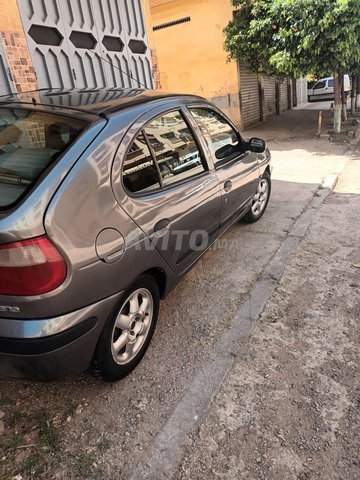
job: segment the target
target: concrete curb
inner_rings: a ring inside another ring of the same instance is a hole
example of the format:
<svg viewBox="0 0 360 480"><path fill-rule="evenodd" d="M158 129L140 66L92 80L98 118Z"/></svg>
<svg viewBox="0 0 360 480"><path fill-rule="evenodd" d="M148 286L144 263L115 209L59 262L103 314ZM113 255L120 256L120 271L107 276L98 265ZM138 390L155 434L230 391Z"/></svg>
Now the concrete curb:
<svg viewBox="0 0 360 480"><path fill-rule="evenodd" d="M210 357L196 376L164 426L155 438L144 458L144 462L137 467L131 476L130 480L146 479L151 480L170 480L183 457L184 450L192 444L191 434L194 434L204 420L213 399L233 365L234 355L238 354L242 346L249 337L266 304L276 288L286 267L312 222L320 206L326 199L338 181L340 174L326 178L317 193L295 223L291 231L278 250L250 292L247 299L242 305L233 319L229 328L221 337L215 345L214 355Z"/></svg>

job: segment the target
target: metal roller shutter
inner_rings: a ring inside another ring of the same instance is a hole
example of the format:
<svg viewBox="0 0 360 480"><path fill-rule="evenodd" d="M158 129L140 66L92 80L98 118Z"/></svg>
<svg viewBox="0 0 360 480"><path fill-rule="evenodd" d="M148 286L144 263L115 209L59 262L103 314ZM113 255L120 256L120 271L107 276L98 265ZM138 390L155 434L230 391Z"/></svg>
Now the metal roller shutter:
<svg viewBox="0 0 360 480"><path fill-rule="evenodd" d="M241 111L244 127L245 128L258 123L261 121L260 99L259 90L258 75L250 73L248 72L246 63L240 63L239 67L240 71L240 83L241 105Z"/></svg>
<svg viewBox="0 0 360 480"><path fill-rule="evenodd" d="M265 119L270 117L276 115L276 77L264 77L264 109Z"/></svg>
<svg viewBox="0 0 360 480"><path fill-rule="evenodd" d="M280 112L282 112L286 110L288 110L288 82L285 80L286 81L282 81L279 86L280 96Z"/></svg>

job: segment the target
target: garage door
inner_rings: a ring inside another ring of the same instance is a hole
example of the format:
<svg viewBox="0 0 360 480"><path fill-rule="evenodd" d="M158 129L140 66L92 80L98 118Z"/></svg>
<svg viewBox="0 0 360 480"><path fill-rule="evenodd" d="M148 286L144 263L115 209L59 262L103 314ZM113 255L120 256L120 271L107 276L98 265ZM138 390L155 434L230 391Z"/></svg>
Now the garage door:
<svg viewBox="0 0 360 480"><path fill-rule="evenodd" d="M287 81L281 81L279 86L280 100L280 112L282 112L286 110L288 110L288 88Z"/></svg>
<svg viewBox="0 0 360 480"><path fill-rule="evenodd" d="M147 43L141 0L79 0L75 1L55 0L20 0L19 7L40 89L41 88L84 88L89 89L97 87L152 87L152 80L150 54Z"/></svg>
<svg viewBox="0 0 360 480"><path fill-rule="evenodd" d="M276 79L273 77L264 77L264 109L265 119L277 114L276 113Z"/></svg>
<svg viewBox="0 0 360 480"><path fill-rule="evenodd" d="M246 63L240 63L239 67L240 71L240 83L241 105L241 111L244 127L245 128L258 123L261 121L260 99L259 88L258 75L250 73L248 72Z"/></svg>

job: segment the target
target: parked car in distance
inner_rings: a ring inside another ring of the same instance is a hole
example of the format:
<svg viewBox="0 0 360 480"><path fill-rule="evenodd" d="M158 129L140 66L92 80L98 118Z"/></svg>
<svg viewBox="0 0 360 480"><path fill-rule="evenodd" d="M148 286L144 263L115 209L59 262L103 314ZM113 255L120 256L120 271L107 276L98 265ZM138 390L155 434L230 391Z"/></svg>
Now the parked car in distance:
<svg viewBox="0 0 360 480"><path fill-rule="evenodd" d="M325 77L327 78L322 78L317 81L311 88L308 88L308 101L310 102L316 100L330 100L334 99L334 81L333 77ZM351 87L349 75L344 75L344 89L346 94L348 95L351 89Z"/></svg>
<svg viewBox="0 0 360 480"><path fill-rule="evenodd" d="M259 220L267 207L271 190L270 154L263 140L256 138L247 141L221 111L201 97L188 95L174 95L144 90L115 90L67 91L54 89L0 98L0 374L50 379L84 371L90 367L106 381L116 381L128 374L141 360L153 335L159 311L159 303L228 227L242 218L249 223Z"/></svg>

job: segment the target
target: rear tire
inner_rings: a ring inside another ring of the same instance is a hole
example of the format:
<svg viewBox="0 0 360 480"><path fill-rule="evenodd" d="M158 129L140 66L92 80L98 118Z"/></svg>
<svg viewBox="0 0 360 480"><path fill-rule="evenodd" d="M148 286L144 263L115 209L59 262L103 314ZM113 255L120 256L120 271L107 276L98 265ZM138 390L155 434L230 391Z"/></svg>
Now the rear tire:
<svg viewBox="0 0 360 480"><path fill-rule="evenodd" d="M259 220L265 212L270 198L271 190L271 178L269 173L266 170L260 179L257 191L253 198L250 210L243 218L243 221L247 223L253 223Z"/></svg>
<svg viewBox="0 0 360 480"><path fill-rule="evenodd" d="M140 277L122 296L116 307L106 322L98 343L94 358L94 372L107 382L115 382L125 377L138 365L145 353L153 336L158 316L160 300L158 285L151 275L144 275Z"/></svg>

